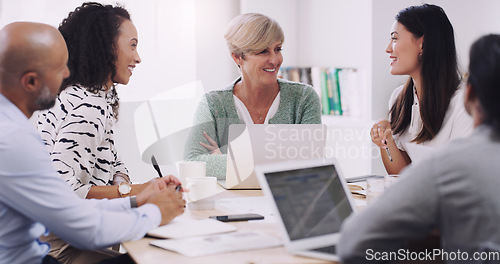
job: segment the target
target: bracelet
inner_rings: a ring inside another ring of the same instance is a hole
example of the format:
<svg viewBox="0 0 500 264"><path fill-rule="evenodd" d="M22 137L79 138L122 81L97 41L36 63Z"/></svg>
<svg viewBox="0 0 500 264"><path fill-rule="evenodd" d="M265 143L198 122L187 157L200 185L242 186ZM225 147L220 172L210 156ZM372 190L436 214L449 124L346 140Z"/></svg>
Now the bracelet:
<svg viewBox="0 0 500 264"><path fill-rule="evenodd" d="M136 201L136 196L130 196L130 202L131 208L138 208L137 199Z"/></svg>

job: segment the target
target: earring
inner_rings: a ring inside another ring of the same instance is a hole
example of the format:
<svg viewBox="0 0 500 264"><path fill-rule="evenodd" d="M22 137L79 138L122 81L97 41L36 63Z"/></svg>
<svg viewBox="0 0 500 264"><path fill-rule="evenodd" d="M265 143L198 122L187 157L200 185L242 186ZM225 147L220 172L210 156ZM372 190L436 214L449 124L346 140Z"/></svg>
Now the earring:
<svg viewBox="0 0 500 264"><path fill-rule="evenodd" d="M418 61L422 61L422 53L423 55L422 50L418 55Z"/></svg>

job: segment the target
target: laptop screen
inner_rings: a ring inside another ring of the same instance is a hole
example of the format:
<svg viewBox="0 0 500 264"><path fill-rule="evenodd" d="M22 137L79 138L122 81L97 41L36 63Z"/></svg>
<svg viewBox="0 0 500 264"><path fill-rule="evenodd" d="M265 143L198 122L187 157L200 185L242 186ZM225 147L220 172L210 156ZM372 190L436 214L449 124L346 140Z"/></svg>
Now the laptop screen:
<svg viewBox="0 0 500 264"><path fill-rule="evenodd" d="M307 238L335 233L339 232L343 220L349 216L353 210L349 202L334 165L315 167L269 173L265 173L265 176L291 241L292 240Z"/></svg>

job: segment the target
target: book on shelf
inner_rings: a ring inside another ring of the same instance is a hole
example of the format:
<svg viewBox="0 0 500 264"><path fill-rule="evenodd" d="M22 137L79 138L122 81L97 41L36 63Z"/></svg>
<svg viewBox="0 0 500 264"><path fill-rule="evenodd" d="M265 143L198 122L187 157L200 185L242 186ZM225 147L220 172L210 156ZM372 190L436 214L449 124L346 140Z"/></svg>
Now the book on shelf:
<svg viewBox="0 0 500 264"><path fill-rule="evenodd" d="M284 67L280 69L279 77L291 81L305 83L311 85L318 95L320 99L322 112L323 115L331 115L355 117L361 117L361 109L362 105L358 70L353 68L316 67Z"/></svg>

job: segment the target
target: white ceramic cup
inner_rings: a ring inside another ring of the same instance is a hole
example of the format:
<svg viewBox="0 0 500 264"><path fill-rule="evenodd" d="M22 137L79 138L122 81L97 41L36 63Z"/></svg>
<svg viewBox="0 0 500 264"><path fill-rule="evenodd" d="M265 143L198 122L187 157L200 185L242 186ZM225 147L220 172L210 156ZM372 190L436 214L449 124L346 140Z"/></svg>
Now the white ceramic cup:
<svg viewBox="0 0 500 264"><path fill-rule="evenodd" d="M214 196L216 193L217 177L187 177L186 180L186 186L189 190L186 194L187 199L189 208L195 210L206 210L215 208L215 201Z"/></svg>
<svg viewBox="0 0 500 264"><path fill-rule="evenodd" d="M390 174L390 175L385 176L385 190L386 190L396 183L400 178L399 175L394 174Z"/></svg>
<svg viewBox="0 0 500 264"><path fill-rule="evenodd" d="M383 178L371 178L367 180L367 189L366 200L368 205L373 203L377 198L379 196L384 192L385 186L385 179Z"/></svg>
<svg viewBox="0 0 500 264"><path fill-rule="evenodd" d="M186 186L186 178L205 177L206 177L206 162L202 161L181 161L177 163L179 179L182 185L182 186Z"/></svg>

